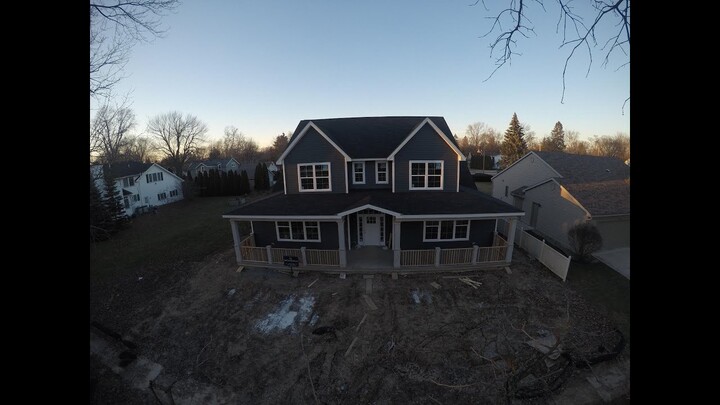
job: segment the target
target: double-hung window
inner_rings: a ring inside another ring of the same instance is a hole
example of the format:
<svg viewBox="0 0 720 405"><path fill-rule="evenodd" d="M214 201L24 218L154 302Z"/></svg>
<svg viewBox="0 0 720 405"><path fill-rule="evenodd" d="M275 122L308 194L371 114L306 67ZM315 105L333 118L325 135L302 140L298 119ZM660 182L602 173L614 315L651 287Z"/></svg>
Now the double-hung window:
<svg viewBox="0 0 720 405"><path fill-rule="evenodd" d="M353 184L365 184L365 162L353 162Z"/></svg>
<svg viewBox="0 0 720 405"><path fill-rule="evenodd" d="M276 223L277 241L309 241L320 242L320 236L319 223L316 221L277 221Z"/></svg>
<svg viewBox="0 0 720 405"><path fill-rule="evenodd" d="M445 220L443 221L424 221L424 232L423 241L452 241L469 240L469 220Z"/></svg>
<svg viewBox="0 0 720 405"><path fill-rule="evenodd" d="M376 184L388 184L388 162L384 161L376 161Z"/></svg>
<svg viewBox="0 0 720 405"><path fill-rule="evenodd" d="M330 163L328 162L320 163L298 164L298 182L300 191L331 191L330 172Z"/></svg>
<svg viewBox="0 0 720 405"><path fill-rule="evenodd" d="M414 161L410 160L410 190L441 190L443 185L443 161Z"/></svg>

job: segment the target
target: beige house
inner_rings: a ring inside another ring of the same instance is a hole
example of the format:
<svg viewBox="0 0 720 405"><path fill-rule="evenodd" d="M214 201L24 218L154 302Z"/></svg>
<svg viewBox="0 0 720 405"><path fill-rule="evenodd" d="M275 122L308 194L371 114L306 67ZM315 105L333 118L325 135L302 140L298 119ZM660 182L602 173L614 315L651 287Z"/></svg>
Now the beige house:
<svg viewBox="0 0 720 405"><path fill-rule="evenodd" d="M545 237L547 241L570 251L567 235L568 230L577 223L589 221L597 226L603 238L603 250L630 248L630 167L621 160L616 158L570 154L559 152L541 152L531 151L507 168L492 177L494 197L513 205L527 213L521 219L522 225Z"/></svg>

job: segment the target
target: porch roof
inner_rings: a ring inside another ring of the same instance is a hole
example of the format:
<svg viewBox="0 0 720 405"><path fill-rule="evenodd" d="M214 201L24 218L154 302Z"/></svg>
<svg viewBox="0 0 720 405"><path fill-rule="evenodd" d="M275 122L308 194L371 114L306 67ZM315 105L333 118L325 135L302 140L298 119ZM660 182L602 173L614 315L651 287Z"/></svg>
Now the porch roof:
<svg viewBox="0 0 720 405"><path fill-rule="evenodd" d="M458 193L438 192L413 192L393 193L387 190L354 191L350 193L304 194L282 194L245 205L225 214L224 218L244 217L295 217L302 216L315 217L342 216L368 206L380 208L397 214L401 217L426 216L519 216L524 215L523 211L481 192L462 186Z"/></svg>

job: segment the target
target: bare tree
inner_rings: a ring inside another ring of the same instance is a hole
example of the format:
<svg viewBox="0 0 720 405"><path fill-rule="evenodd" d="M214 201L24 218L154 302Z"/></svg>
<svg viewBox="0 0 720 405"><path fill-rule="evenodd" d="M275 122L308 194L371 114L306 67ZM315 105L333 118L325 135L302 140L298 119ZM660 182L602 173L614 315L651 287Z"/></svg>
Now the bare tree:
<svg viewBox="0 0 720 405"><path fill-rule="evenodd" d="M630 34L630 0L590 0L590 8L580 11L571 0L556 0L552 3L557 3L559 14L555 33L563 32L560 48L570 49L564 64L562 76L563 89L561 103L563 102L566 88L565 77L568 65L575 54L581 48L586 50L590 60L587 71L588 76L593 62L593 49L599 48L604 54L603 66L607 66L613 54L622 54L625 61L616 69L629 66ZM513 55L521 55L515 51L519 40L535 34L534 26L528 15L540 9L546 13L545 0L507 0L507 6L499 5L500 9L495 9L488 18L493 23L483 38L497 31L497 35L491 43L491 57L495 57L495 68L486 80L490 79L495 72L511 60ZM473 6L481 2L486 11L490 12L484 0L477 0ZM599 38L597 34L604 33L606 26L609 33L607 37Z"/></svg>
<svg viewBox="0 0 720 405"><path fill-rule="evenodd" d="M205 136L208 130L207 125L196 117L187 113L184 118L180 112L174 111L153 117L148 123L147 128L147 132L156 138L157 144L157 150L165 156L177 175L182 175L183 166L205 141Z"/></svg>
<svg viewBox="0 0 720 405"><path fill-rule="evenodd" d="M541 145L538 139L534 130L532 130L530 125L526 123L521 123L520 126L522 129L524 135L524 139L527 146L527 150L532 150L536 151L541 150Z"/></svg>
<svg viewBox="0 0 720 405"><path fill-rule="evenodd" d="M180 4L179 0L92 0L89 5L90 29L90 56L89 60L90 76L90 95L95 97L109 94L114 85L123 78L122 72L128 61L133 45L138 42L147 42L153 38L162 36L164 31L161 27L160 18L172 11Z"/></svg>
<svg viewBox="0 0 720 405"><path fill-rule="evenodd" d="M622 133L618 133L614 136L598 136L596 135L592 137L591 141L590 152L592 155L612 157L618 158L624 161L630 158L630 137L626 134Z"/></svg>
<svg viewBox="0 0 720 405"><path fill-rule="evenodd" d="M99 155L98 160L104 163L112 163L117 161L120 157L128 136L136 125L134 112L128 106L127 96L120 104L112 104L107 100L97 111L92 121L90 135L91 153L95 153Z"/></svg>
<svg viewBox="0 0 720 405"><path fill-rule="evenodd" d="M122 153L123 159L148 163L152 161L152 143L149 138L140 136L127 136L125 144Z"/></svg>
<svg viewBox="0 0 720 405"><path fill-rule="evenodd" d="M475 122L475 123L468 125L465 132L468 140L468 144L475 152L481 148L482 144L482 135L487 128L486 124L482 122Z"/></svg>
<svg viewBox="0 0 720 405"><path fill-rule="evenodd" d="M580 139L580 135L578 131L568 130L566 133L566 147L565 152L575 154L589 154L589 143L586 141Z"/></svg>
<svg viewBox="0 0 720 405"><path fill-rule="evenodd" d="M239 160L250 161L257 160L259 156L260 152L258 144L250 138L245 136L239 129L233 126L227 126L224 131L223 146L223 151L224 157L234 157Z"/></svg>

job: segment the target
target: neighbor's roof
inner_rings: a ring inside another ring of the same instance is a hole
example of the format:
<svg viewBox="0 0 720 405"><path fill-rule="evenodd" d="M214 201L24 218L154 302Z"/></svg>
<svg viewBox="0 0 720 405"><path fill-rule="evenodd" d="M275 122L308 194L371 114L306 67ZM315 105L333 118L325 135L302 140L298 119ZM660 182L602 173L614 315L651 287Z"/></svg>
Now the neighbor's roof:
<svg viewBox="0 0 720 405"><path fill-rule="evenodd" d="M146 171L153 163L143 163L135 161L125 161L123 162L118 162L110 164L104 164L103 167L104 171L109 174L112 178L116 178L129 176L134 175L138 175Z"/></svg>
<svg viewBox="0 0 720 405"><path fill-rule="evenodd" d="M620 158L571 154L560 152L540 152L535 153L559 173L563 176L554 179L568 190L583 206L592 215L621 215L630 213L630 168Z"/></svg>
<svg viewBox="0 0 720 405"><path fill-rule="evenodd" d="M355 191L351 193L303 194L282 194L249 204L226 213L225 217L238 216L334 216L369 205L403 215L452 215L475 214L522 214L523 211L481 192L461 186L459 193L435 192L417 192L393 193L389 190Z"/></svg>
<svg viewBox="0 0 720 405"><path fill-rule="evenodd" d="M422 121L428 118L457 146L454 136L444 118L439 116L384 116L380 117L360 117L301 120L288 143L291 144L293 140L311 121L319 128L352 159L373 158L384 158L389 156L408 136Z"/></svg>

